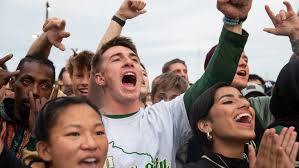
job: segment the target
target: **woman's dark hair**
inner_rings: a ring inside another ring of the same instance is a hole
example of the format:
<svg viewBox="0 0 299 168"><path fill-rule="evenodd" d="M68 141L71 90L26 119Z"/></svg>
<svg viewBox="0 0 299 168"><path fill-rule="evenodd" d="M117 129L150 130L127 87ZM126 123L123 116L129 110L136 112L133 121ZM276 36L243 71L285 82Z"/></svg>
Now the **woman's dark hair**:
<svg viewBox="0 0 299 168"><path fill-rule="evenodd" d="M192 106L190 117L190 122L194 135L190 140L189 142L188 153L188 162L193 162L198 160L205 151L210 151L212 147L212 142L207 139L207 135L199 130L197 126L197 122L202 119L209 119L209 112L214 103L214 100L216 92L219 88L226 87L230 87L230 85L225 83L217 83L208 89L199 96L195 101Z"/></svg>
<svg viewBox="0 0 299 168"><path fill-rule="evenodd" d="M35 124L35 135L37 140L40 141L48 141L49 139L49 133L50 131L54 126L60 114L65 110L62 110L70 106L80 104L85 104L89 106L93 109L101 116L101 115L97 107L93 104L86 98L82 97L60 97L58 98L50 101L46 104L44 106L39 113Z"/></svg>

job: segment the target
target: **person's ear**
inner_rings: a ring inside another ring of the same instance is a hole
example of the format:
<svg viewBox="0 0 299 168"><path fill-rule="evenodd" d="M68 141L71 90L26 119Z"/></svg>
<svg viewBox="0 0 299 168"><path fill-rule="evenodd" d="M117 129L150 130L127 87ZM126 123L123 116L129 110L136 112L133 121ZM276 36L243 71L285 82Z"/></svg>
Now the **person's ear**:
<svg viewBox="0 0 299 168"><path fill-rule="evenodd" d="M211 133L212 131L212 122L209 120L199 120L197 123L197 127L201 132L206 133Z"/></svg>
<svg viewBox="0 0 299 168"><path fill-rule="evenodd" d="M97 72L99 73L95 73L95 81L97 85L104 86L106 84L105 79L101 72Z"/></svg>
<svg viewBox="0 0 299 168"><path fill-rule="evenodd" d="M57 84L60 86L63 86L63 84L62 80L58 80Z"/></svg>
<svg viewBox="0 0 299 168"><path fill-rule="evenodd" d="M48 162L52 160L51 152L50 151L49 144L46 142L42 141L38 141L36 145L36 149L38 153L39 157L45 161L49 161Z"/></svg>

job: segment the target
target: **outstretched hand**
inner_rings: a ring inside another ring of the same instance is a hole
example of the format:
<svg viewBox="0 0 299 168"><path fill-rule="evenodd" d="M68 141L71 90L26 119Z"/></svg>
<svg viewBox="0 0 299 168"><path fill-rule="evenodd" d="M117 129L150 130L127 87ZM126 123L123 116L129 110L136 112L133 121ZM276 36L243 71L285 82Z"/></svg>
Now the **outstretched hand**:
<svg viewBox="0 0 299 168"><path fill-rule="evenodd" d="M146 5L146 4L145 0L124 0L118 11L114 14L120 18L125 21L125 20L134 18L142 14L146 13L146 10L144 9Z"/></svg>
<svg viewBox="0 0 299 168"><path fill-rule="evenodd" d="M70 33L65 31L65 27L66 23L65 20L60 19L56 18L50 18L44 23L43 27L43 31L46 33L47 39L51 44L63 51L65 50L65 47L62 42L63 39L69 37L70 35Z"/></svg>
<svg viewBox="0 0 299 168"><path fill-rule="evenodd" d="M10 72L1 68L0 69L0 88L8 82L11 77L18 75L20 71L18 70L14 72ZM11 54L9 54L0 59L0 66L3 66L5 62L6 62L12 58L14 56Z"/></svg>
<svg viewBox="0 0 299 168"><path fill-rule="evenodd" d="M217 9L222 12L225 16L232 19L235 19L240 20L238 19L247 17L252 5L252 0L217 0Z"/></svg>
<svg viewBox="0 0 299 168"><path fill-rule="evenodd" d="M274 28L265 28L264 31L265 31L272 34L283 36L289 36L289 38L293 40L298 39L299 39L299 18L296 13L293 9L291 4L287 1L285 1L282 3L286 6L287 10L288 11L282 10L281 9L279 13L275 15L267 4L265 7L265 9L274 26Z"/></svg>

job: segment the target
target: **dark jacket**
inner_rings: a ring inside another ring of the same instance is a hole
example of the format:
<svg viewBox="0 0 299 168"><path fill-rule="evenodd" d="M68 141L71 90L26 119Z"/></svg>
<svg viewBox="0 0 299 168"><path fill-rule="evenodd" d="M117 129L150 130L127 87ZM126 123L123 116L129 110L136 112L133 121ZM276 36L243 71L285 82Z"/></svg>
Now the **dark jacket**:
<svg viewBox="0 0 299 168"><path fill-rule="evenodd" d="M184 168L221 168L219 167L228 168L226 167L233 168L248 168L249 166L249 165L246 159L240 159L232 158L228 158L222 155L210 152L206 152L201 158L199 161L187 164Z"/></svg>
<svg viewBox="0 0 299 168"><path fill-rule="evenodd" d="M5 145L3 150L0 156L0 162L1 168L3 167L4 168L25 168L22 163L20 159L19 159L10 151L9 150L6 145Z"/></svg>

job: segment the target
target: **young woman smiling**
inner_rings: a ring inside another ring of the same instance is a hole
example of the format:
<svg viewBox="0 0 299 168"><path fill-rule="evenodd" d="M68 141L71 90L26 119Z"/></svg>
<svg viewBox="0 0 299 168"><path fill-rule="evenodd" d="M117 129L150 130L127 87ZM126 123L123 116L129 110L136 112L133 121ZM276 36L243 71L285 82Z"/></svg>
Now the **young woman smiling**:
<svg viewBox="0 0 299 168"><path fill-rule="evenodd" d="M186 165L187 168L235 168L245 168L249 167L254 168L263 167L280 167L280 165L287 167L295 167L295 160L298 149L298 144L295 140L286 142L289 146L293 147L291 154L287 155L280 145L283 143L285 134L281 136L275 134L274 129L268 130L264 133L260 147L260 151L257 158L252 145L249 145L249 163L244 154L244 150L245 144L254 139L255 135L254 129L255 121L255 111L250 105L247 99L242 95L238 89L223 83L218 83L204 92L201 96L199 96L193 105L190 121L193 130L202 147L203 154L198 162ZM293 128L290 128L288 132L288 136L293 133Z"/></svg>

